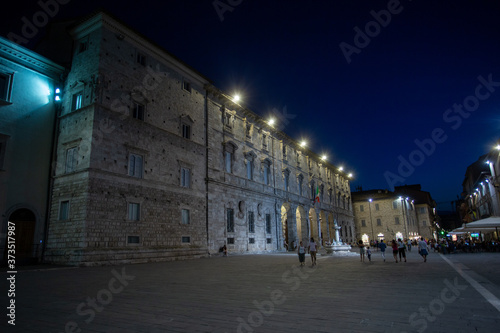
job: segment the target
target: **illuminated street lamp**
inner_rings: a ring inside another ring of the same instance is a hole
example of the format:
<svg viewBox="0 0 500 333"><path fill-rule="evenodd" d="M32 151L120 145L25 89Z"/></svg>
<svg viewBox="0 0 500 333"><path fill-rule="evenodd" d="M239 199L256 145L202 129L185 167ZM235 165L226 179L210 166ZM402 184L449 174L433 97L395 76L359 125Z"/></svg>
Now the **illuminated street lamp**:
<svg viewBox="0 0 500 333"><path fill-rule="evenodd" d="M240 100L240 96L237 94L233 96L233 101L235 102L239 102Z"/></svg>
<svg viewBox="0 0 500 333"><path fill-rule="evenodd" d="M305 147L307 144L308 143L304 140L303 139L300 143L301 148L302 147Z"/></svg>

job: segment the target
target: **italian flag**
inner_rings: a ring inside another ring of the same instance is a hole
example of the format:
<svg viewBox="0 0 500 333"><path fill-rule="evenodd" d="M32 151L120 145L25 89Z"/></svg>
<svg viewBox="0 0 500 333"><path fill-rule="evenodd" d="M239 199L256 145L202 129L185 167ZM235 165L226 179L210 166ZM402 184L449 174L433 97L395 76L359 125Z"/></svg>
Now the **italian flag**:
<svg viewBox="0 0 500 333"><path fill-rule="evenodd" d="M317 185L315 200L314 198L314 202L316 202L320 203L319 191L319 187Z"/></svg>

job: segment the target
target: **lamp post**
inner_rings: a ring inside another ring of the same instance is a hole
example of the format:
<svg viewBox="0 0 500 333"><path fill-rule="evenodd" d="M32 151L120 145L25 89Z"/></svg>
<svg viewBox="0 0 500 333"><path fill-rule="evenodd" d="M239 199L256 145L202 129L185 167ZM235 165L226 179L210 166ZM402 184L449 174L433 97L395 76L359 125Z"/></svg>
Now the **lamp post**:
<svg viewBox="0 0 500 333"><path fill-rule="evenodd" d="M372 241L374 241L374 230L372 221L371 210L371 204L372 200L370 197L369 202L369 207L370 223L372 231Z"/></svg>

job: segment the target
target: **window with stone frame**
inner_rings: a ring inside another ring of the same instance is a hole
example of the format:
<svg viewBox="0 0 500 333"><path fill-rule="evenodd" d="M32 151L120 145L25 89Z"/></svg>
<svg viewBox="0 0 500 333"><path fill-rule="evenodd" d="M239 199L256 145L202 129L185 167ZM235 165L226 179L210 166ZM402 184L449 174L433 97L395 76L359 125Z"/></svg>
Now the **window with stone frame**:
<svg viewBox="0 0 500 333"><path fill-rule="evenodd" d="M182 84L183 90L184 90L188 92L192 92L191 83L185 79L183 79L183 86Z"/></svg>
<svg viewBox="0 0 500 333"><path fill-rule="evenodd" d="M286 162L287 158L287 147L284 143L282 144L282 148L283 160L285 160Z"/></svg>
<svg viewBox="0 0 500 333"><path fill-rule="evenodd" d="M398 207L398 201L396 200L397 201L393 201L393 209L397 209Z"/></svg>
<svg viewBox="0 0 500 333"><path fill-rule="evenodd" d="M301 156L299 152L297 152L296 155L296 162L297 168L300 168L301 166Z"/></svg>
<svg viewBox="0 0 500 333"><path fill-rule="evenodd" d="M263 173L263 180L264 184L269 185L271 184L271 169L270 164L271 166L271 162L270 160L266 158L262 163Z"/></svg>
<svg viewBox="0 0 500 333"><path fill-rule="evenodd" d="M256 155L252 152L247 152L249 153L245 153L245 159L247 175L247 179L249 180L253 180L254 178L254 162Z"/></svg>
<svg viewBox="0 0 500 333"><path fill-rule="evenodd" d="M87 36L79 40L78 45L78 52L79 54L84 52L88 50L89 46L89 36Z"/></svg>
<svg viewBox="0 0 500 333"><path fill-rule="evenodd" d="M192 187L191 186L191 169L186 167L181 167L181 187L188 188Z"/></svg>
<svg viewBox="0 0 500 333"><path fill-rule="evenodd" d="M82 108L83 96L83 91L78 91L72 95L72 100L71 111L75 111L81 108Z"/></svg>
<svg viewBox="0 0 500 333"><path fill-rule="evenodd" d="M255 225L254 212L252 211L248 211L248 224L249 232L251 233L255 233Z"/></svg>
<svg viewBox="0 0 500 333"><path fill-rule="evenodd" d="M233 169L235 161L235 153L237 149L237 147L234 143L230 142L225 142L223 145L224 170L224 171L228 173L233 173Z"/></svg>
<svg viewBox="0 0 500 333"><path fill-rule="evenodd" d="M360 205L359 208L360 212L364 212L364 205Z"/></svg>
<svg viewBox="0 0 500 333"><path fill-rule="evenodd" d="M12 86L14 73L9 73L4 71L0 71L0 104L10 104L11 102L12 90Z"/></svg>
<svg viewBox="0 0 500 333"><path fill-rule="evenodd" d="M324 200L324 185L322 185L324 184L320 185L319 189L320 191L320 201L323 202Z"/></svg>
<svg viewBox="0 0 500 333"><path fill-rule="evenodd" d="M58 220L62 221L69 220L70 208L70 201L68 200L61 200L59 203L59 213Z"/></svg>
<svg viewBox="0 0 500 333"><path fill-rule="evenodd" d="M366 227L366 221L365 220L361 220L361 225L362 227Z"/></svg>
<svg viewBox="0 0 500 333"><path fill-rule="evenodd" d="M143 66L146 66L146 55L138 51L137 50L136 57L136 63L137 63Z"/></svg>
<svg viewBox="0 0 500 333"><path fill-rule="evenodd" d="M381 220L382 219L378 218L376 220L377 226L381 226L382 225Z"/></svg>
<svg viewBox="0 0 500 333"><path fill-rule="evenodd" d="M303 195L303 182L304 178L302 174L300 174L297 179L298 179L298 195L301 196Z"/></svg>
<svg viewBox="0 0 500 333"><path fill-rule="evenodd" d="M143 156L141 155L130 153L129 156L128 171L128 175L137 178L142 178L143 174Z"/></svg>
<svg viewBox="0 0 500 333"><path fill-rule="evenodd" d="M182 209L181 212L182 224L186 225L190 224L190 210L188 209Z"/></svg>
<svg viewBox="0 0 500 333"><path fill-rule="evenodd" d="M234 209L230 208L229 208L226 209L226 213L227 223L226 221L227 227L227 232L234 232Z"/></svg>
<svg viewBox="0 0 500 333"><path fill-rule="evenodd" d="M188 115L184 115L180 117L180 122L181 136L186 139L191 140L192 136L192 130L194 122L194 120Z"/></svg>
<svg viewBox="0 0 500 333"><path fill-rule="evenodd" d="M266 232L267 234L271 234L272 230L271 219L271 214L266 214L265 217L266 228Z"/></svg>
<svg viewBox="0 0 500 333"><path fill-rule="evenodd" d="M289 190L289 184L290 172L288 168L283 171L284 189L284 190L288 192Z"/></svg>
<svg viewBox="0 0 500 333"><path fill-rule="evenodd" d="M329 200L330 204L333 204L333 189L330 188L328 191L329 195Z"/></svg>
<svg viewBox="0 0 500 333"><path fill-rule="evenodd" d="M68 148L66 151L65 173L70 173L75 171L76 169L78 159L78 147L74 147Z"/></svg>
<svg viewBox="0 0 500 333"><path fill-rule="evenodd" d="M399 217L395 217L395 224L397 225L401 224L400 223Z"/></svg>
<svg viewBox="0 0 500 333"><path fill-rule="evenodd" d="M128 205L128 209L127 216L128 220L133 221L139 221L140 219L140 203L134 202L129 202Z"/></svg>
<svg viewBox="0 0 500 333"><path fill-rule="evenodd" d="M145 107L143 104L136 102L134 102L132 108L132 117L139 120L144 121L145 117Z"/></svg>

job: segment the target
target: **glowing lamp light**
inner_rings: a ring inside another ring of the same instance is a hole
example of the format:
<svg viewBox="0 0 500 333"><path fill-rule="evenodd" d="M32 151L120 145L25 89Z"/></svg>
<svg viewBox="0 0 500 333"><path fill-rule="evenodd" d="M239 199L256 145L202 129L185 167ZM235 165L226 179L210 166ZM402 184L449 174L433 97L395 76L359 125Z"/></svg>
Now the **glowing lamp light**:
<svg viewBox="0 0 500 333"><path fill-rule="evenodd" d="M495 148L498 150L500 150L500 145L497 145Z"/></svg>
<svg viewBox="0 0 500 333"><path fill-rule="evenodd" d="M327 159L327 155L322 155L321 158L322 160L326 160Z"/></svg>
<svg viewBox="0 0 500 333"><path fill-rule="evenodd" d="M56 88L55 90L55 94L54 99L56 102L60 102L61 100L61 92L60 88Z"/></svg>
<svg viewBox="0 0 500 333"><path fill-rule="evenodd" d="M352 178L353 176L352 172L351 174L350 172L348 175L348 178Z"/></svg>
<svg viewBox="0 0 500 333"><path fill-rule="evenodd" d="M343 171L343 167L341 165L339 168L339 171Z"/></svg>
<svg viewBox="0 0 500 333"><path fill-rule="evenodd" d="M272 126L275 124L275 119L274 118L270 118L268 122L269 125Z"/></svg>
<svg viewBox="0 0 500 333"><path fill-rule="evenodd" d="M302 141L301 141L300 145L301 147L305 147L307 144L308 143L304 140Z"/></svg>
<svg viewBox="0 0 500 333"><path fill-rule="evenodd" d="M372 202L372 199L370 197L369 202Z"/></svg>
<svg viewBox="0 0 500 333"><path fill-rule="evenodd" d="M240 101L240 97L237 93L234 97L233 95L233 101L235 102L239 102Z"/></svg>

